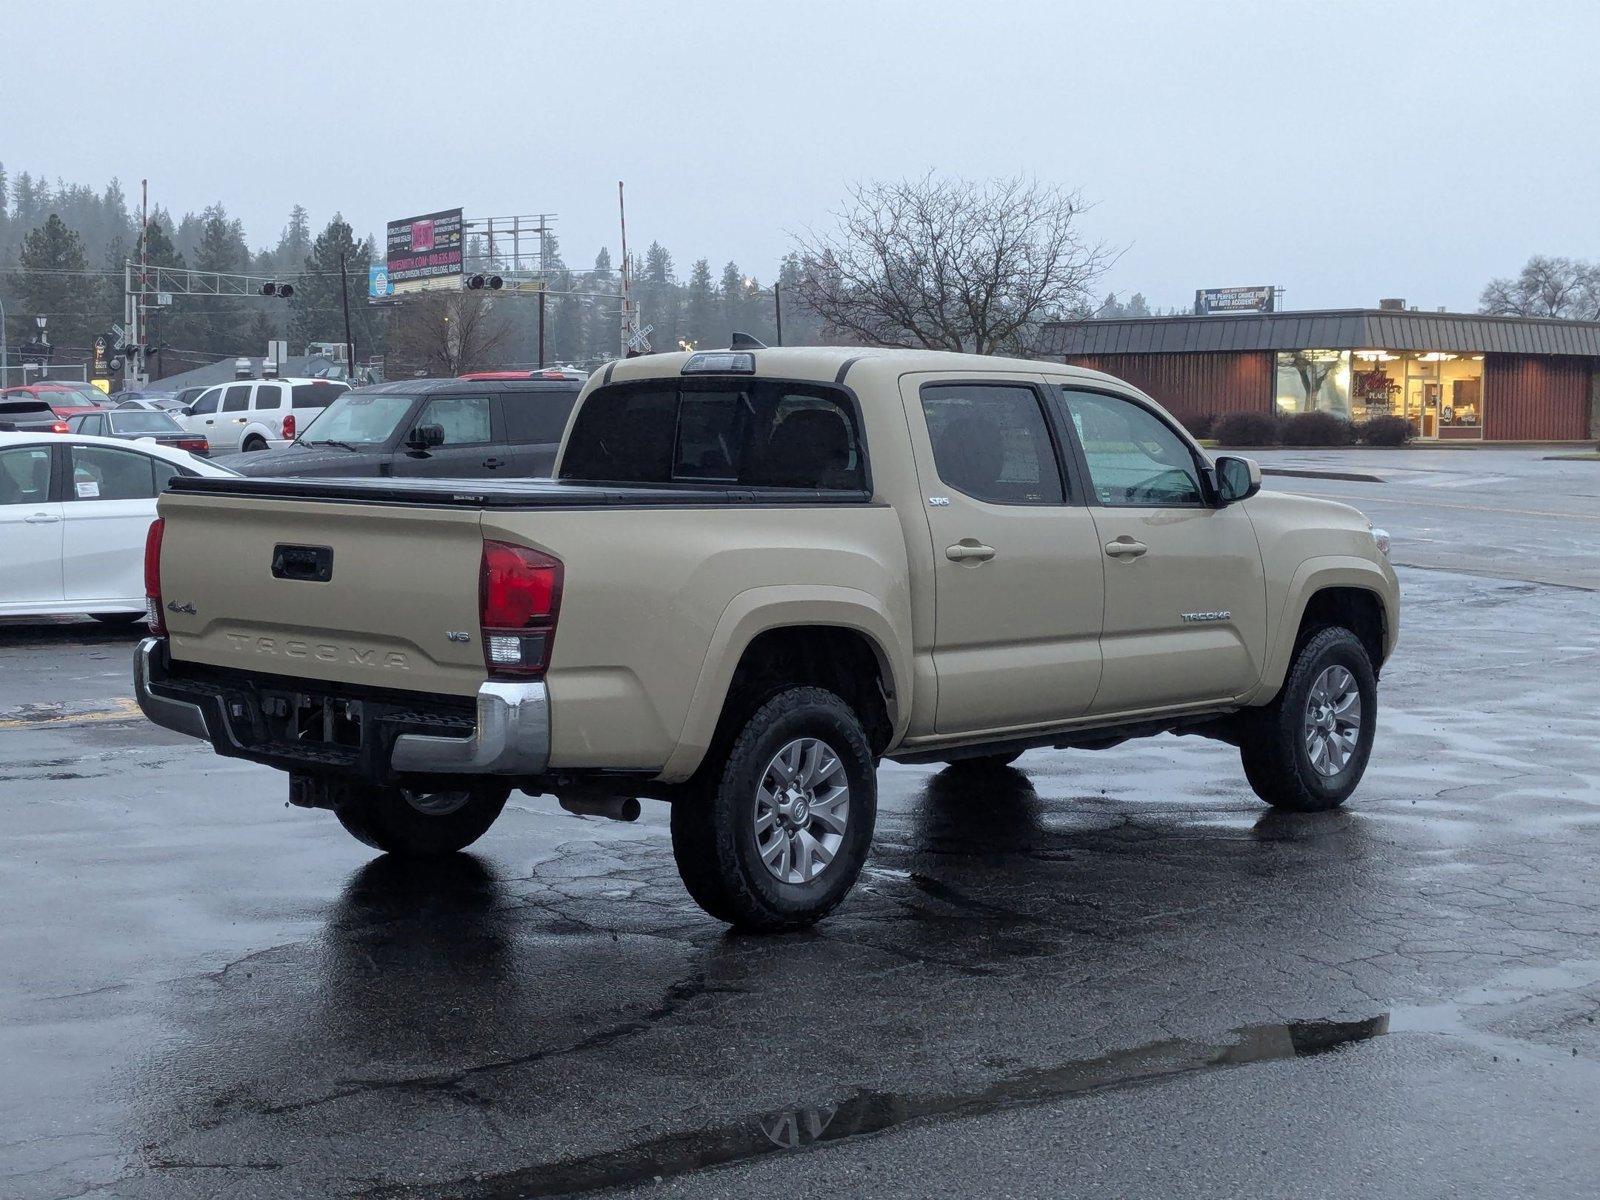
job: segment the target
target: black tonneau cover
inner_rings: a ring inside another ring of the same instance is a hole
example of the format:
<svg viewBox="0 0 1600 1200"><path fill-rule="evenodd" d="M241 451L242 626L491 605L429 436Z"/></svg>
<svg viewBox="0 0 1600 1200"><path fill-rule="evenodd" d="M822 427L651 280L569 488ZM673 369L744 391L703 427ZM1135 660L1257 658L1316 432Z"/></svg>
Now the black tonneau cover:
<svg viewBox="0 0 1600 1200"><path fill-rule="evenodd" d="M683 507L757 505L864 504L871 500L869 492L781 488L754 488L730 485L681 483L675 485L582 483L541 480L420 479L191 477L177 476L169 483L172 492L232 495L271 499L502 509L674 506Z"/></svg>

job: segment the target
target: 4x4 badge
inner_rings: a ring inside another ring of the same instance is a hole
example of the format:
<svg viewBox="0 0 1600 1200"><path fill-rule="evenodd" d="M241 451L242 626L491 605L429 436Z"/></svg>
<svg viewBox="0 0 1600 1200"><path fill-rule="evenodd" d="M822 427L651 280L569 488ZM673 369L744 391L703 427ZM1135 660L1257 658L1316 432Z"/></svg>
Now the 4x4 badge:
<svg viewBox="0 0 1600 1200"><path fill-rule="evenodd" d="M188 615L197 615L197 608L191 603L187 603L180 604L175 601L169 601L165 606L168 611Z"/></svg>

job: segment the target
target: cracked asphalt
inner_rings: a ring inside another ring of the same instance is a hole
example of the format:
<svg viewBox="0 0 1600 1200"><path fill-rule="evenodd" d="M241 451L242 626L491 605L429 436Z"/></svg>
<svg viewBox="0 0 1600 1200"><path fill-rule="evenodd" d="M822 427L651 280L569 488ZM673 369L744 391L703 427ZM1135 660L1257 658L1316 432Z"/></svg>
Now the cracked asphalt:
<svg viewBox="0 0 1600 1200"><path fill-rule="evenodd" d="M1571 1196L1595 1191L1600 1087L1600 753L1593 747L1600 691L1600 464L1545 462L1535 450L1262 455L1281 465L1359 465L1384 483L1273 477L1268 486L1351 499L1392 531L1406 600L1400 649L1380 685L1380 730L1368 778L1344 811L1305 818L1266 811L1249 792L1230 748L1171 736L1100 752L1034 752L997 780L886 764L874 857L853 898L814 933L770 939L730 936L692 907L673 870L662 805L631 826L565 814L548 798L517 797L472 853L427 871L371 855L324 813L286 808L282 777L148 726L129 705L131 637L74 621L0 623L0 906L0 1195L10 1197L526 1197L587 1191L648 1197L831 1194L875 1196Z"/></svg>

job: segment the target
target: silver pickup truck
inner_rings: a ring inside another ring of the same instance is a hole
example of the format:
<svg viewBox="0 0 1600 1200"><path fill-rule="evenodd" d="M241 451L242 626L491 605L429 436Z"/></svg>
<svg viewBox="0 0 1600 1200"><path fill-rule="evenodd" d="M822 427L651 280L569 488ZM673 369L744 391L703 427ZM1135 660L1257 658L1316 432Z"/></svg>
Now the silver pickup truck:
<svg viewBox="0 0 1600 1200"><path fill-rule="evenodd" d="M589 380L568 421L552 481L181 479L161 501L146 560L154 635L137 649L137 697L152 720L288 774L294 803L329 809L361 841L394 854L454 853L486 832L514 787L586 812L633 816L640 796L670 801L673 849L689 892L709 914L747 929L784 930L819 920L846 896L869 853L879 760L950 763L978 775L1004 768L1030 747L1102 748L1167 730L1203 734L1238 745L1249 785L1270 805L1322 810L1344 802L1362 777L1375 733L1377 676L1398 635L1398 590L1384 535L1349 506L1259 490L1259 469L1245 458L1211 458L1149 397L1105 374L1051 364L940 353L839 348L763 349L646 356L609 365Z"/></svg>

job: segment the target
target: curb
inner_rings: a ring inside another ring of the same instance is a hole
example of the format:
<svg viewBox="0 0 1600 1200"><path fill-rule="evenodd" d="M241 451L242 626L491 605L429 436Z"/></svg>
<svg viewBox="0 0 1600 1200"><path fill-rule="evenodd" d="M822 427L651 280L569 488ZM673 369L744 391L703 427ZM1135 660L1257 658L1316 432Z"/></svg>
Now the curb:
<svg viewBox="0 0 1600 1200"><path fill-rule="evenodd" d="M1359 482L1382 483L1386 482L1383 478L1369 473L1303 468L1295 468L1262 466L1262 476L1277 476Z"/></svg>

